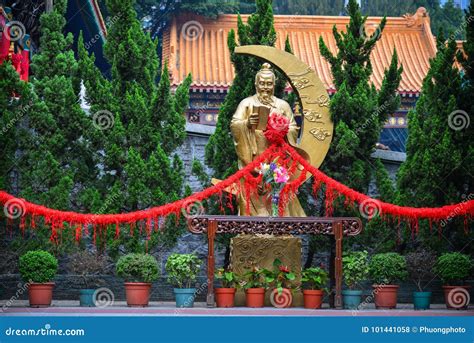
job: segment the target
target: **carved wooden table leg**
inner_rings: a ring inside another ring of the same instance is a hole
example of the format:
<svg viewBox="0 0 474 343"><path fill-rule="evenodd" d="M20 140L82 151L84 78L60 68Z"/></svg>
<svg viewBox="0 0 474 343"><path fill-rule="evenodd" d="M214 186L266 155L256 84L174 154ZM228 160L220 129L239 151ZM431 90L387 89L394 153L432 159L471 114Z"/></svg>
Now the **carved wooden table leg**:
<svg viewBox="0 0 474 343"><path fill-rule="evenodd" d="M336 287L335 306L336 309L342 309L342 247L343 231L342 222L338 221L334 225L334 232L336 244L335 270Z"/></svg>
<svg viewBox="0 0 474 343"><path fill-rule="evenodd" d="M207 302L207 307L214 307L214 292L213 287L215 268L214 244L217 227L217 221L213 220L209 220L208 223L207 233L208 235L208 260L207 273L208 271L207 280L208 285Z"/></svg>

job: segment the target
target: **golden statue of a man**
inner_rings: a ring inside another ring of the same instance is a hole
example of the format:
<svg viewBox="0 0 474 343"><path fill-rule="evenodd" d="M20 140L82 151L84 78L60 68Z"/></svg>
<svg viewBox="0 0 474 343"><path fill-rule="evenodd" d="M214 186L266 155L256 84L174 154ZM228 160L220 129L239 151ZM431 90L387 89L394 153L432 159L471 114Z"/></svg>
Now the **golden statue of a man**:
<svg viewBox="0 0 474 343"><path fill-rule="evenodd" d="M295 147L299 129L296 122L290 105L285 101L274 96L275 83L276 78L268 63L264 63L260 71L256 74L255 81L256 94L241 101L233 117L231 124L231 129L238 158L238 163L239 169L243 168L268 148L270 144L264 135L264 131L259 125L259 120L263 108L268 108L267 113L276 113L287 117L290 121L288 133L286 137L287 142ZM247 206L246 202L245 195L240 195L239 200L240 215L263 216L271 216L272 212L271 205L271 199L261 194L253 194L250 198L250 214L246 210ZM284 215L298 217L306 216L297 198L295 196L289 203L285 209Z"/></svg>

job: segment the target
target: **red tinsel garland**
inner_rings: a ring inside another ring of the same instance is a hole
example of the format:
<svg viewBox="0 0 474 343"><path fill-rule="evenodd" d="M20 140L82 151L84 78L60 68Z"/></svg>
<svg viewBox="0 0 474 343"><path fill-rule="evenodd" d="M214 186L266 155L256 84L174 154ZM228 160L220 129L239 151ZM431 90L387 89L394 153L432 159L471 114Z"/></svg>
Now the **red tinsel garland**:
<svg viewBox="0 0 474 343"><path fill-rule="evenodd" d="M140 230L144 229L149 237L153 230L158 230L163 218L174 213L178 217L182 210L187 208L191 205L207 199L216 194L221 194L228 188L236 189L247 198L254 194L259 183L258 177L253 176L252 172L264 161L272 161L278 156L280 161L291 163L290 170L295 170L296 162L302 165L304 169L299 176L284 187L279 206L280 215L291 197L304 181L306 172L311 173L315 179L313 191L316 195L323 183L326 188L326 215L331 216L333 202L340 196L344 196L346 205L358 204L361 206L369 204L368 219L375 213L384 218L390 216L399 221L404 220L408 223L414 232L418 232L418 219L429 219L430 223L434 222L447 221L454 217L465 216L465 227L474 214L474 200L436 208L418 208L398 206L375 199L351 189L326 175L322 172L308 163L298 152L283 140L271 146L254 161L228 178L215 185L181 200L161 206L129 213L113 214L84 214L73 212L61 211L34 204L0 190L0 202L4 207L4 211L7 216L8 226L12 219L20 219L20 228L23 232L29 218L28 226L35 228L37 218L44 218L44 223L51 227L51 240L58 241L58 229L62 229L65 223L75 228L75 236L78 241L82 237L82 232L88 233L88 226L92 224L94 237L103 233L110 224L115 227L115 235L118 239L120 232L119 224L130 224L131 235L137 222Z"/></svg>

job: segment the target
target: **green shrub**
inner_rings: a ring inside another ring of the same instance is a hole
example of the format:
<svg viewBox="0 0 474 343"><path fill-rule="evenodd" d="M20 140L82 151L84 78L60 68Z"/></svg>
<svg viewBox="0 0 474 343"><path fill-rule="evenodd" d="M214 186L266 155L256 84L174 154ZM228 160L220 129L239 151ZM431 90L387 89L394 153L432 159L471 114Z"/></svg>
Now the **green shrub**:
<svg viewBox="0 0 474 343"><path fill-rule="evenodd" d="M372 280L376 284L383 284L387 285L395 283L398 281L402 281L406 279L408 275L407 270L406 262L404 257L396 253L384 253L380 254L377 254L373 256L369 264L369 274Z"/></svg>
<svg viewBox="0 0 474 343"><path fill-rule="evenodd" d="M155 281L158 277L159 273L158 268L158 263L155 257L148 254L132 253L120 257L117 263L116 268L116 272L118 276L123 278L127 282L144 282L149 283Z"/></svg>
<svg viewBox="0 0 474 343"><path fill-rule="evenodd" d="M468 255L463 254L456 252L451 253L446 253L440 256L438 259L434 269L435 273L439 275L444 284L449 285L454 285L458 283L462 284L464 280L468 277L472 268L472 263Z"/></svg>
<svg viewBox="0 0 474 343"><path fill-rule="evenodd" d="M19 270L22 277L25 282L44 283L52 281L55 276L57 272L58 266L58 261L53 255L48 252L41 250L37 250L33 251L29 251L20 257L19 262Z"/></svg>
<svg viewBox="0 0 474 343"><path fill-rule="evenodd" d="M307 268L302 271L302 282L304 282L307 288L311 290L322 290L327 283L329 276L328 272L323 269L319 267L313 267L311 268Z"/></svg>
<svg viewBox="0 0 474 343"><path fill-rule="evenodd" d="M168 282L175 285L179 288L192 288L196 280L198 274L201 267L201 262L197 256L193 254L182 254L174 253L169 256L165 267L168 275Z"/></svg>
<svg viewBox="0 0 474 343"><path fill-rule="evenodd" d="M361 251L359 252L355 252L345 255L342 260L343 264L343 276L346 284L349 289L354 289L359 283L363 281L367 278L369 273L368 252L366 251Z"/></svg>

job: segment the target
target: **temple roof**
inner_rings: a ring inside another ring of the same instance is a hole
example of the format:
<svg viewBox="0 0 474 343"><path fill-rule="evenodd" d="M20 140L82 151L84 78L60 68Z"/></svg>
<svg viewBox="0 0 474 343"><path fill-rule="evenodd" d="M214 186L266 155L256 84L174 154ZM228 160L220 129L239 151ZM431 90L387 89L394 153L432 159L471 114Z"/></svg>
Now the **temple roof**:
<svg viewBox="0 0 474 343"><path fill-rule="evenodd" d="M180 84L189 72L193 76L193 88L216 89L228 88L235 76L227 45L227 36L229 31L237 26L237 15L221 15L215 20L192 14L181 15L173 19L172 24L163 37L163 60L168 61L173 85ZM436 44L430 28L430 20L425 8L419 8L415 14L401 17L389 17L381 38L371 55L373 70L372 80L377 88L381 87L384 71L389 65L395 47L404 69L399 89L400 93L416 94L420 92L423 80L429 68L429 59L436 55ZM339 30L345 30L350 17L275 15L275 26L277 37L276 48L283 49L287 35L295 55L314 68L330 92L335 91L329 64L320 54L318 41L321 36L333 53L337 51L335 41L332 34L332 28L335 24ZM366 24L366 29L369 33L373 32L382 18L378 17L369 17ZM242 15L243 21L247 21L248 15ZM191 32L191 36L186 36L185 32Z"/></svg>

